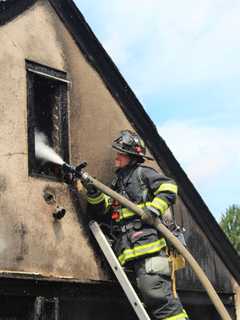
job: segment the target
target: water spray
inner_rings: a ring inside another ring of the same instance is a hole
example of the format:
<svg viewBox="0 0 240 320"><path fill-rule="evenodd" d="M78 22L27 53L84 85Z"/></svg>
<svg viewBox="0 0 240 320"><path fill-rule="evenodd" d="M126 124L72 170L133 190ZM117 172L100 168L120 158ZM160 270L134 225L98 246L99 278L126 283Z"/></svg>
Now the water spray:
<svg viewBox="0 0 240 320"><path fill-rule="evenodd" d="M35 133L35 156L40 159L54 163L61 165L63 165L64 162L62 158L49 146L47 137L42 133L37 131Z"/></svg>
<svg viewBox="0 0 240 320"><path fill-rule="evenodd" d="M82 162L77 166L76 167L72 165L66 163L53 149L49 146L47 137L41 132L37 131L35 133L35 154L36 158L42 159L42 160L51 162L59 165L62 166L62 171L63 175L71 175L73 179L74 178L83 179L82 174L83 176L83 174L82 170L87 166L87 162Z"/></svg>

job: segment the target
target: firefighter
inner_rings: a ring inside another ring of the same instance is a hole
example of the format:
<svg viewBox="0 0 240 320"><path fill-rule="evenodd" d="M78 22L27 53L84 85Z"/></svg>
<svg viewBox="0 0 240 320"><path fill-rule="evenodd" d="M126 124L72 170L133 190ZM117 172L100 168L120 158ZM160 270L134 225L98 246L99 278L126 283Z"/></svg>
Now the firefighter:
<svg viewBox="0 0 240 320"><path fill-rule="evenodd" d="M189 319L181 304L177 295L173 293L171 277L171 268L169 263L167 246L166 241L153 226L148 224L128 209L123 207L116 201L107 196L90 184L86 186L87 190L88 207L90 212L97 214L101 213L104 217L110 217L113 229L117 231L117 238L114 244L114 251L117 256L120 263L123 267L131 268L134 272L136 283L143 301L147 308L152 319L171 320L185 320ZM169 207L175 202L177 193L177 186L174 181L159 173L154 169L143 164L146 159L153 159L146 155L146 149L143 141L137 134L129 130L123 130L117 139L113 141L112 147L117 151L115 161L116 173L112 182L111 188L131 201L144 210L145 214L165 220L169 225L173 223L166 212Z"/></svg>

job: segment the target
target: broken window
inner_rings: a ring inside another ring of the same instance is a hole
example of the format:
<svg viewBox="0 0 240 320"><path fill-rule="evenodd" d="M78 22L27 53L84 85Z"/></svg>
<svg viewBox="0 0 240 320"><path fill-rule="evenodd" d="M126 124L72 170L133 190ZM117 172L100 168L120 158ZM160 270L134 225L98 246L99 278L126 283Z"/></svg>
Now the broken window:
<svg viewBox="0 0 240 320"><path fill-rule="evenodd" d="M26 61L28 100L28 131L29 175L34 176L38 176L60 180L61 176L61 166L53 162L47 160L37 158L35 151L37 138L44 140L44 144L49 146L66 162L68 162L69 155L68 146L68 122L67 111L68 107L67 100L68 85L69 81L66 78L66 73L61 71L50 68L30 61Z"/></svg>

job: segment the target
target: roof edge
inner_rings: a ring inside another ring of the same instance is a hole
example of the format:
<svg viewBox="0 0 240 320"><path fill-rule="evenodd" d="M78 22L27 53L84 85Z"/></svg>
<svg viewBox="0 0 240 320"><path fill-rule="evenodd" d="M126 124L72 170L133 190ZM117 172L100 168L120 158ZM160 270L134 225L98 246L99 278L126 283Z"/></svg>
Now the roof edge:
<svg viewBox="0 0 240 320"><path fill-rule="evenodd" d="M6 0L8 1L0 2L0 26L5 24L17 17L20 14L33 5L37 0Z"/></svg>

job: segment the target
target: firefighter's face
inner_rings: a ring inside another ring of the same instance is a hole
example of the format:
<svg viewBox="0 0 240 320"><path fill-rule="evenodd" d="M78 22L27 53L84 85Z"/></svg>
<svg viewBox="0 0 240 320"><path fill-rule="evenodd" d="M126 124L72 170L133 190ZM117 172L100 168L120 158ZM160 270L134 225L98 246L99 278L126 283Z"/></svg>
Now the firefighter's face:
<svg viewBox="0 0 240 320"><path fill-rule="evenodd" d="M130 161L130 157L126 154L118 152L116 153L115 162L115 167L118 168L122 168L126 166L127 166Z"/></svg>

